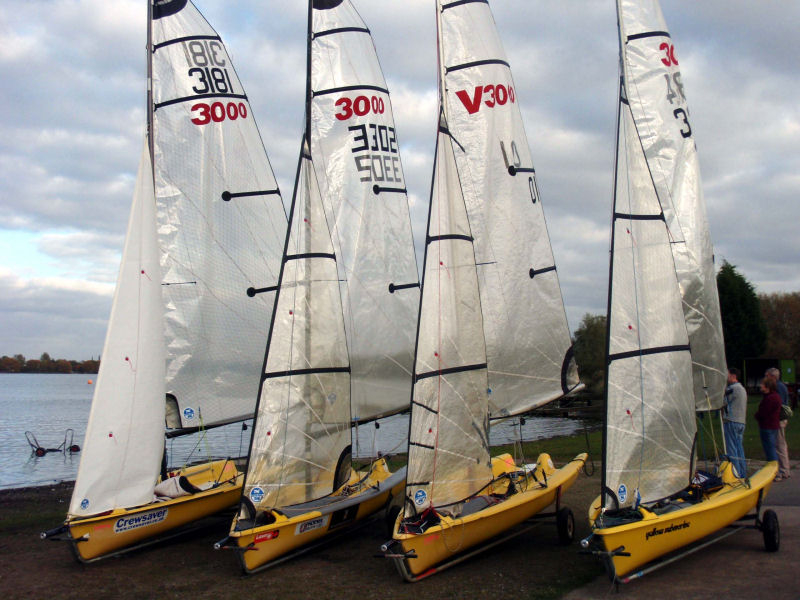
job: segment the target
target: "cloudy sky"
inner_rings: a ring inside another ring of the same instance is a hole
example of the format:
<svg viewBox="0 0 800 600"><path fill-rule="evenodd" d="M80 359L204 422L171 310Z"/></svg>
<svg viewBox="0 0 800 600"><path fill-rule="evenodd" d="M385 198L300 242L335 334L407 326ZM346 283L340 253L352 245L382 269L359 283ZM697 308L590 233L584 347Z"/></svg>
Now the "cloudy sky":
<svg viewBox="0 0 800 600"><path fill-rule="evenodd" d="M82 360L101 353L143 135L145 115L145 0L29 0L0 5L0 74L0 256L0 355L21 353L32 359L46 351L55 356ZM796 48L800 8L798 1L662 0L662 8L675 44L690 107L717 259L733 263L762 292L800 290L800 67ZM574 330L584 312L603 313L605 306L616 103L617 47L614 0L493 0L492 6L511 66L533 155L571 326ZM289 197L303 117L306 9L301 0L196 0L196 4L222 36L247 92L284 196ZM435 3L431 0L355 0L372 32L392 95L416 235L423 236L436 118Z"/></svg>

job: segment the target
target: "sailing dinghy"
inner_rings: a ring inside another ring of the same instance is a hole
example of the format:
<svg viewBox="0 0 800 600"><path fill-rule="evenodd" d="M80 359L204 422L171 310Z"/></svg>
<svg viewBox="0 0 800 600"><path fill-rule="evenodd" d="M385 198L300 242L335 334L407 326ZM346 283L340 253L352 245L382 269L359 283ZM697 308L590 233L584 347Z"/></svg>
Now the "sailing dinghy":
<svg viewBox="0 0 800 600"><path fill-rule="evenodd" d="M773 511L760 509L778 467L773 461L748 478L737 478L728 462L719 463L715 473L694 472L697 432L695 412L720 408L724 392L724 349L711 246L700 185L697 155L677 57L657 0L617 0L621 77L608 307L606 406L601 495L588 510L593 534L581 544L602 558L612 580L625 583L667 562L640 569L645 564L718 531L748 516L762 532L767 550L778 549L778 519Z"/></svg>
<svg viewBox="0 0 800 600"><path fill-rule="evenodd" d="M305 125L274 312L269 335L241 505L228 536L214 547L235 549L245 573L253 573L290 559L347 530L403 493L404 469L392 474L381 457L361 471L350 468L352 427L408 409L419 286L405 186L391 104L370 33L349 0L312 0L308 7L308 63Z"/></svg>
<svg viewBox="0 0 800 600"><path fill-rule="evenodd" d="M70 540L78 560L88 562L162 539L200 519L237 503L243 478L231 460L217 460L166 470L165 421L171 437L252 417L260 358L275 295L268 291L276 283L287 216L246 96L221 39L192 3L185 0L156 0L148 8L148 134L141 158L125 245L79 470L66 521L62 527L42 534L43 538Z"/></svg>
<svg viewBox="0 0 800 600"><path fill-rule="evenodd" d="M392 540L381 548L407 581L418 581L494 544L490 541L555 503L561 539L571 540L573 521L569 508L560 508L560 496L575 480L588 455L582 454L558 470L547 454L541 454L535 464L517 466L509 454L490 459L489 440L490 422L522 414L559 398L579 386L567 321L515 87L488 4L484 1L437 0L440 113L423 272L408 447L408 476L403 507L392 524Z"/></svg>

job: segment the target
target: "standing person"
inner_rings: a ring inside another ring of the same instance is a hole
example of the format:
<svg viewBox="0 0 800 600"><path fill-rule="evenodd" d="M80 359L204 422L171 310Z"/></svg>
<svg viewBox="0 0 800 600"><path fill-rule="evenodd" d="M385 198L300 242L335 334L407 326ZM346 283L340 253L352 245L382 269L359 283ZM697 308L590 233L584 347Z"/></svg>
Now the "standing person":
<svg viewBox="0 0 800 600"><path fill-rule="evenodd" d="M776 449L779 465L778 481L790 478L790 466L788 452L788 447L786 442L785 431L788 424L788 419L780 419L779 423L780 425L777 435L776 442ZM788 406L789 402L788 395L788 390L786 386L780 379L780 371L776 368L769 368L764 376L773 379L776 383L776 390L781 399L782 404Z"/></svg>
<svg viewBox="0 0 800 600"><path fill-rule="evenodd" d="M728 384L725 394L725 406L723 410L723 423L726 448L728 457L734 468L736 473L741 479L747 476L746 463L743 446L743 434L745 429L747 402L747 392L739 381L742 372L735 368L728 368Z"/></svg>
<svg viewBox="0 0 800 600"><path fill-rule="evenodd" d="M755 418L759 425L759 431L762 444L766 457L767 461L777 461L777 454L775 446L778 431L780 426L779 419L781 403L781 399L777 392L777 386L775 380L766 376L762 381L761 386L763 397L755 414ZM775 479L779 482L782 478L778 474Z"/></svg>

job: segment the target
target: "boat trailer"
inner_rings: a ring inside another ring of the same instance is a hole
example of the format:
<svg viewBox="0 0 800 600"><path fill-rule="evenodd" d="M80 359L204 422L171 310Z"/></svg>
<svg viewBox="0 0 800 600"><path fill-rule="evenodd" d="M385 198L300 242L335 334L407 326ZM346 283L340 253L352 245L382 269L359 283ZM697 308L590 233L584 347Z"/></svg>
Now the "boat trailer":
<svg viewBox="0 0 800 600"><path fill-rule="evenodd" d="M38 457L42 457L49 453L58 452L64 454L69 453L71 454L80 452L80 446L74 443L74 429L68 428L65 432L63 441L60 445L54 448L47 448L40 445L36 437L31 431L25 431L25 437L32 449L32 454Z"/></svg>
<svg viewBox="0 0 800 600"><path fill-rule="evenodd" d="M774 510L768 509L761 513L763 490L760 490L755 512L744 516L735 522L725 527L726 531L699 541L683 550L675 552L661 559L651 562L645 568L623 577L617 577L612 558L616 556L630 556L623 545L609 552L596 547L592 548L594 533L579 541L582 549L578 553L593 555L599 557L611 582L615 584L618 592L620 584L627 584L631 582L709 546L740 531L747 529L754 529L762 532L766 552L776 552L780 546L780 530L778 517Z"/></svg>

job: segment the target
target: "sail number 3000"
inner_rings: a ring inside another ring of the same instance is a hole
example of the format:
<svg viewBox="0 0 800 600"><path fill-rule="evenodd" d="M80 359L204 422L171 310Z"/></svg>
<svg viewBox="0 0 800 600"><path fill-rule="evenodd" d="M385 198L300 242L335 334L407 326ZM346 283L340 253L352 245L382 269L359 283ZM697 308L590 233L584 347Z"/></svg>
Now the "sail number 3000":
<svg viewBox="0 0 800 600"><path fill-rule="evenodd" d="M364 116L371 112L375 114L383 114L385 111L385 104L382 98L375 96L369 97L361 95L353 99L346 97L339 98L334 105L342 111L335 113L336 118L342 121L350 119L353 115L360 116Z"/></svg>
<svg viewBox="0 0 800 600"><path fill-rule="evenodd" d="M221 103L223 102L214 102L210 104L206 103L200 103L194 104L191 108L192 113L197 115L190 121L197 125L204 125L213 122L221 122L227 119L232 121L241 118L247 118L247 106L242 102L237 103L233 102Z"/></svg>

